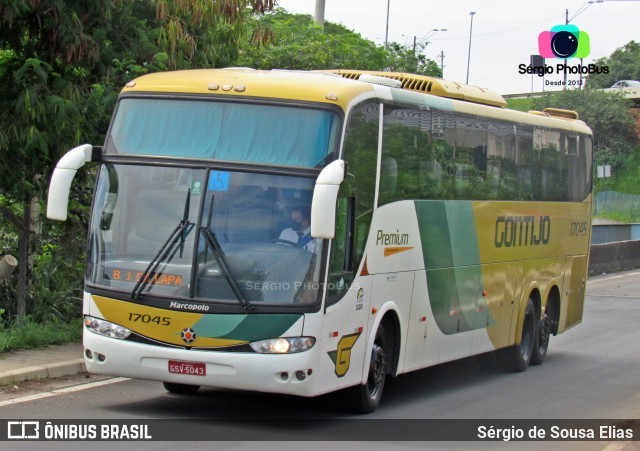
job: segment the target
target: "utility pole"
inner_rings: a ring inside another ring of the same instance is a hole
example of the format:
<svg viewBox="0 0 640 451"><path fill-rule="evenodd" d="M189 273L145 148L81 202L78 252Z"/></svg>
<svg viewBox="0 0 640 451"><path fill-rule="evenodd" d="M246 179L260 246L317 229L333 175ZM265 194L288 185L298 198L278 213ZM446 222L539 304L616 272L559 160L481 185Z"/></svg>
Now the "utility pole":
<svg viewBox="0 0 640 451"><path fill-rule="evenodd" d="M466 84L470 83L469 82L469 76L470 56L471 50L472 32L473 18L476 13L477 12L473 11L469 13L471 18L470 20L470 24L469 43L468 58L467 67Z"/></svg>
<svg viewBox="0 0 640 451"><path fill-rule="evenodd" d="M322 27L324 26L325 6L325 0L316 0L315 10L315 14L314 19L317 24Z"/></svg>
<svg viewBox="0 0 640 451"><path fill-rule="evenodd" d="M439 55L435 58L440 58L440 65L442 76L443 79L444 77L444 58L445 56L443 51L441 51L440 55Z"/></svg>
<svg viewBox="0 0 640 451"><path fill-rule="evenodd" d="M390 0L388 0L387 7L386 23L385 38L385 42L384 46L386 50L388 47L388 36L389 22L390 4Z"/></svg>

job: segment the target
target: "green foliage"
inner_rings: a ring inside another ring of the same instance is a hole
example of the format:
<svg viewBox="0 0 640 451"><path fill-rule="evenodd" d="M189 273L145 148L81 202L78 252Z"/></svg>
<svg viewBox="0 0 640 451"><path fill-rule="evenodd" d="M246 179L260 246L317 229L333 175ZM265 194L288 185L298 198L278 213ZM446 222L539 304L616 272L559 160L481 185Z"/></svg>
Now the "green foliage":
<svg viewBox="0 0 640 451"><path fill-rule="evenodd" d="M630 111L631 104L619 94L590 89L583 90L567 90L534 99L532 107L536 110L541 110L548 107L562 108L576 111L584 122L592 129L594 137L594 164L610 164L614 170L619 170L625 166L637 143L637 138L635 132L635 122Z"/></svg>
<svg viewBox="0 0 640 451"><path fill-rule="evenodd" d="M594 62L599 66L608 66L610 71L606 74L595 74L587 76L586 85L587 88L610 88L616 81L623 80L640 80L640 42L631 41L622 47L617 49L608 57L600 58Z"/></svg>
<svg viewBox="0 0 640 451"><path fill-rule="evenodd" d="M251 39L245 39L238 60L238 65L264 69L274 68L304 70L351 67L372 70L384 67L386 55L384 49L363 38L358 34L339 25L326 22L324 29L316 24L311 16L287 13L284 9L277 9L275 12L253 19Z"/></svg>
<svg viewBox="0 0 640 451"><path fill-rule="evenodd" d="M595 191L613 191L623 193L640 195L640 147L636 147L634 151L623 168L613 171L611 177L606 179L602 178L595 178Z"/></svg>
<svg viewBox="0 0 640 451"><path fill-rule="evenodd" d="M5 326L0 325L0 353L14 350L35 348L50 345L81 341L83 327L81 318L66 322L59 321L42 323L31 318L26 318Z"/></svg>
<svg viewBox="0 0 640 451"><path fill-rule="evenodd" d="M0 284L0 308L4 308L6 317L28 314L38 321L76 317L79 311L77 300L81 289L86 227L93 183L93 170L78 171L72 187L68 221L63 224L41 223L34 209L44 198L53 166L65 152L81 143L102 144L118 93L124 84L135 77L159 70L226 66L237 57L239 42L246 30L246 21L252 12L273 9L273 0L155 0L128 1L98 0L87 2L75 0L11 0L0 3L0 182L0 249L18 257L19 269L8 283Z"/></svg>
<svg viewBox="0 0 640 451"><path fill-rule="evenodd" d="M405 46L395 42L390 42L387 47L387 58L385 70L400 72L404 72L427 76L442 77L442 71L435 61L427 58L423 53L428 44L417 44L415 50L413 47Z"/></svg>
<svg viewBox="0 0 640 451"><path fill-rule="evenodd" d="M441 71L437 64L422 54L425 44L420 45L416 50L394 43L389 44L388 49L377 45L342 25L326 22L324 27L317 26L310 15L291 14L279 8L272 13L251 20L251 38L245 39L236 65L265 69L274 69L313 70L335 68L347 68L365 70L381 70L398 71L437 76L441 76Z"/></svg>

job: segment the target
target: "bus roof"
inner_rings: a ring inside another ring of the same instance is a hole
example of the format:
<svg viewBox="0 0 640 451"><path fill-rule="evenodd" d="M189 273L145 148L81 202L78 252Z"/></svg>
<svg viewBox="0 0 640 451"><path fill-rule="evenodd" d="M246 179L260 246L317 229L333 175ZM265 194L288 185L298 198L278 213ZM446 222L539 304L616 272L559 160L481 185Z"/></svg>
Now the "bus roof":
<svg viewBox="0 0 640 451"><path fill-rule="evenodd" d="M449 98L468 101L498 107L506 107L507 103L502 96L488 89L459 83L428 76L393 72L352 70L348 69L327 70L326 72L338 74L346 78L358 80L364 74L387 78L399 81L403 89Z"/></svg>
<svg viewBox="0 0 640 451"><path fill-rule="evenodd" d="M336 105L347 111L351 102L361 95L375 97L381 93L379 84L395 87L406 93L403 98L417 104L431 105L433 96L448 99L452 102L449 106L452 110L505 120L516 120L533 125L551 127L591 133L575 112L556 109L547 109L543 112L533 112L525 113L505 108L506 103L502 96L490 90L426 76L403 73L338 69L314 71L260 70L248 68L227 68L222 69L207 69L161 72L145 75L128 83L122 92L127 93L143 92L218 95L258 98L275 98L296 101L305 101ZM369 75L360 80L363 74ZM425 98L418 94L426 94Z"/></svg>
<svg viewBox="0 0 640 451"><path fill-rule="evenodd" d="M146 75L129 82L121 92L126 93L140 92L201 94L214 95L232 95L240 97L254 97L276 98L339 105L345 110L352 99L360 94L373 93L374 89L369 83L357 83L329 73L301 71L275 70L258 70L247 68L227 68L225 69L205 69L155 73Z"/></svg>

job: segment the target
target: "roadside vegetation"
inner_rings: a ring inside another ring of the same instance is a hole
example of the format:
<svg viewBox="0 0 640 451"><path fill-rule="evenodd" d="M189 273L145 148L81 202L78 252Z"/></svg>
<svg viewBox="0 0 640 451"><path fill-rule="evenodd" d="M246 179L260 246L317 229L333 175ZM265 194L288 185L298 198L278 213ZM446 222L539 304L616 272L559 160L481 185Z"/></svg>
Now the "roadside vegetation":
<svg viewBox="0 0 640 451"><path fill-rule="evenodd" d="M102 144L119 90L127 82L146 73L169 70L210 67L247 66L262 69L295 69L350 68L401 71L441 77L440 67L428 56L428 44L412 45L392 42L385 49L343 26L327 22L323 28L314 24L311 16L291 14L275 7L272 0L143 0L136 2L45 0L34 2L20 0L0 3L0 111L0 256L13 255L19 262L12 276L0 281L0 353L12 349L25 348L80 339L85 238L94 180L94 170L79 171L72 188L67 222L48 221L44 216L48 180L57 161L66 151L82 143ZM511 107L525 110L545 107L540 102L562 108L576 109L594 129L600 145L596 158L611 158L617 176L606 184L631 192L640 192L637 182L640 163L637 140L628 141L633 125L621 116L628 106L616 97L593 98L587 89L583 94L569 93L537 100L516 99L509 102ZM634 62L640 61L638 45L631 42L607 60L621 79L639 78Z"/></svg>
<svg viewBox="0 0 640 451"><path fill-rule="evenodd" d="M351 67L374 70L391 69L440 77L440 67L425 55L426 43L415 47L392 42L386 49L341 25L326 22L324 28L315 25L311 16L290 14L270 0L144 0L136 2L45 0L34 2L17 0L0 4L0 106L0 257L11 255L17 259L19 265L8 279L0 281L0 351L80 339L82 328L78 320L81 316L86 227L94 182L94 170L79 171L72 186L68 221L61 223L47 220L44 215L48 182L55 163L68 150L84 142L100 145L103 141L119 90L130 80L150 72L180 69L243 66L258 68L311 69Z"/></svg>

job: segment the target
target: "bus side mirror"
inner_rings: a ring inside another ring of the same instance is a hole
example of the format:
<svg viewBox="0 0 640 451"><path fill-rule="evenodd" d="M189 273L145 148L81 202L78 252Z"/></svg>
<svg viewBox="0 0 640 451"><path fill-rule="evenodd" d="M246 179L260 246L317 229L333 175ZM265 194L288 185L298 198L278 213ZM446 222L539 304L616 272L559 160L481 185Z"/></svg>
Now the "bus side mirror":
<svg viewBox="0 0 640 451"><path fill-rule="evenodd" d="M55 168L50 182L49 189L47 207L47 217L51 219L63 221L67 220L67 213L70 189L72 181L78 169L82 167L85 163L92 161L93 153L93 146L89 144L84 144L73 149L68 152L60 159Z"/></svg>
<svg viewBox="0 0 640 451"><path fill-rule="evenodd" d="M316 181L311 208L311 236L317 238L332 239L335 235L336 209L337 198L340 185L345 177L346 166L344 160L336 160L324 168L319 175Z"/></svg>

